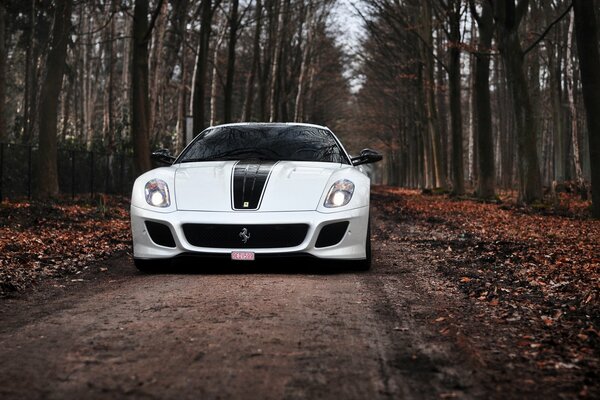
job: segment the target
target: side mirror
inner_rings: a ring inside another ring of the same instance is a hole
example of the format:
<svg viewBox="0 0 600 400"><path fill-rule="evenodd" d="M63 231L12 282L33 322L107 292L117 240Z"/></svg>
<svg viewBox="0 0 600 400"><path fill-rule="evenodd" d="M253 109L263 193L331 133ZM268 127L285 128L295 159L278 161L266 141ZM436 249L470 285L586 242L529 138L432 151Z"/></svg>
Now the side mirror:
<svg viewBox="0 0 600 400"><path fill-rule="evenodd" d="M374 150L366 148L368 149L363 149L360 153L360 155L351 159L353 165L355 166L377 162L382 160L383 156L378 152Z"/></svg>
<svg viewBox="0 0 600 400"><path fill-rule="evenodd" d="M176 158L169 153L171 152L167 149L161 149L155 151L151 154L151 158L156 161L160 163L168 165L172 165Z"/></svg>

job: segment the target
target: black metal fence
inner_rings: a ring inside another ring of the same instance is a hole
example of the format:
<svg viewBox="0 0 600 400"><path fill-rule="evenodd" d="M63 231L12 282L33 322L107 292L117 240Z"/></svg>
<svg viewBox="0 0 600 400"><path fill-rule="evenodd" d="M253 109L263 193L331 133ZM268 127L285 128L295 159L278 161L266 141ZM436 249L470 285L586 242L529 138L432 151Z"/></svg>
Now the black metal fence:
<svg viewBox="0 0 600 400"><path fill-rule="evenodd" d="M58 149L58 176L60 193L72 196L88 195L92 196L96 193L130 195L132 186L135 179L134 164L132 157L119 154L109 154L62 148ZM34 173L38 150L35 146L9 143L0 143L0 200L7 199L31 198L32 192L36 183Z"/></svg>

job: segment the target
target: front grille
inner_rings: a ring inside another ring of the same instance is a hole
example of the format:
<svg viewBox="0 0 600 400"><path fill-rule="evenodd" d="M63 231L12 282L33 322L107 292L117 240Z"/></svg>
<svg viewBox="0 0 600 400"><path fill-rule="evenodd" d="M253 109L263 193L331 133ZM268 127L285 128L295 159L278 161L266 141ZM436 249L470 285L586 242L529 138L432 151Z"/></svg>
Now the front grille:
<svg viewBox="0 0 600 400"><path fill-rule="evenodd" d="M175 242L169 227L161 223L154 222L150 221L145 221L146 228L153 242L159 245L172 248L176 247Z"/></svg>
<svg viewBox="0 0 600 400"><path fill-rule="evenodd" d="M182 227L187 241L194 246L200 247L219 248L277 248L294 247L300 245L304 240L308 231L309 226L305 224L254 225L235 225L213 224L183 224ZM243 239L247 239L245 243Z"/></svg>
<svg viewBox="0 0 600 400"><path fill-rule="evenodd" d="M341 222L329 224L323 227L320 232L315 246L316 248L320 248L332 246L338 244L343 238L346 232L349 222L345 221Z"/></svg>

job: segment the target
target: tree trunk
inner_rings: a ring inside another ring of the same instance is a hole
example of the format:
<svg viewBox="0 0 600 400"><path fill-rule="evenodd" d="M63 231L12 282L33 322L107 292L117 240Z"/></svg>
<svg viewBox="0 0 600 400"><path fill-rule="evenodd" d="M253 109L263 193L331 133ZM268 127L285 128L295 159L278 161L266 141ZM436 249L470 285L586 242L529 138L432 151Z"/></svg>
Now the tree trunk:
<svg viewBox="0 0 600 400"><path fill-rule="evenodd" d="M51 46L48 54L46 66L46 74L42 86L39 113L39 144L35 191L35 196L42 199L56 196L59 190L58 181L57 154L57 121L58 107L65 66L67 51L67 45L70 27L71 11L72 4L70 0L57 0L54 13L54 21L52 31Z"/></svg>
<svg viewBox="0 0 600 400"><path fill-rule="evenodd" d="M31 0L31 12L29 16L29 32L28 45L26 50L25 93L24 117L23 120L23 143L31 143L32 140L36 116L37 94L37 70L38 48L36 41L36 0Z"/></svg>
<svg viewBox="0 0 600 400"><path fill-rule="evenodd" d="M210 120L209 125L212 126L216 123L217 103L217 94L218 72L218 58L219 50L224 39L226 30L225 18L222 25L219 30L218 38L214 46L213 55L213 63L211 83L210 102Z"/></svg>
<svg viewBox="0 0 600 400"><path fill-rule="evenodd" d="M452 137L452 169L453 195L464 195L464 169L463 158L462 111L461 88L460 38L460 2L455 0L450 5L450 15L449 19L450 29L449 42L450 40L450 55L449 74L450 104Z"/></svg>
<svg viewBox="0 0 600 400"><path fill-rule="evenodd" d="M591 170L592 192L592 213L595 218L600 218L600 91L600 56L598 48L599 39L598 34L598 27L594 7L595 3L588 0L573 0L576 25L576 34L584 101L586 112L589 137L589 149Z"/></svg>
<svg viewBox="0 0 600 400"><path fill-rule="evenodd" d="M0 1L0 142L6 141L8 138L5 103L6 97L6 60L7 58L5 45L6 27L5 21L6 19L6 9L4 3Z"/></svg>
<svg viewBox="0 0 600 400"><path fill-rule="evenodd" d="M229 123L232 121L233 95L233 87L235 71L236 47L238 33L237 33L240 21L238 16L239 0L231 0L231 13L229 17L229 38L228 49L227 72L224 93L224 123Z"/></svg>
<svg viewBox="0 0 600 400"><path fill-rule="evenodd" d="M65 86L63 97L63 119L61 131L60 136L63 143L66 139L69 126L69 122L71 115L71 103L73 95L75 89L73 79L68 79Z"/></svg>
<svg viewBox="0 0 600 400"><path fill-rule="evenodd" d="M509 90L512 100L512 104L516 125L518 152L519 200L526 203L533 203L542 199L542 186L537 151L535 118L524 68L524 55L519 38L519 25L527 10L528 0L521 0L516 7L515 0L497 0L496 5L496 13L499 48L504 62Z"/></svg>
<svg viewBox="0 0 600 400"><path fill-rule="evenodd" d="M491 199L495 197L495 185L494 152L492 128L492 116L489 79L490 71L490 56L493 32L493 11L487 2L482 2L482 14L478 16L471 0L471 9L478 24L479 38L478 51L476 55L475 78L475 106L477 118L478 170L478 183L477 196L482 199Z"/></svg>
<svg viewBox="0 0 600 400"><path fill-rule="evenodd" d="M111 0L111 13L113 17L111 20L107 36L106 47L106 64L105 69L107 76L105 87L104 110L104 137L106 147L109 153L113 153L115 150L114 113L114 87L115 65L116 55L114 43L115 37L115 19L117 4L117 0Z"/></svg>
<svg viewBox="0 0 600 400"><path fill-rule="evenodd" d="M149 117L150 137L153 143L157 142L159 134L163 131L162 120L162 102L161 98L162 94L163 83L165 79L165 62L164 49L165 37L168 21L167 13L168 11L168 1L163 1L162 6L156 11L158 12L155 26L151 49L151 53L149 61L150 67L149 71L150 81L149 93L150 111Z"/></svg>
<svg viewBox="0 0 600 400"><path fill-rule="evenodd" d="M206 127L205 110L205 92L207 71L208 63L209 41L211 33L211 26L214 10L212 6L212 0L202 0L201 6L201 21L200 36L194 76L194 84L192 104L193 114L193 129L194 135L199 134ZM217 0L215 6L220 2Z"/></svg>
<svg viewBox="0 0 600 400"><path fill-rule="evenodd" d="M561 64L559 55L556 54L558 46L554 45L548 44L549 48L548 53L548 65L550 84L552 103L552 118L553 140L553 180L560 182L565 181L564 158L565 148L564 150L563 115L561 81Z"/></svg>
<svg viewBox="0 0 600 400"><path fill-rule="evenodd" d="M187 103L189 94L187 82L188 81L187 50L186 41L187 43L187 32L186 28L187 20L188 0L176 2L176 7L174 11L175 17L174 26L176 30L175 34L178 36L177 44L175 47L180 51L180 56L181 78L178 87L178 102L177 129L176 152L179 153L186 146L186 125Z"/></svg>
<svg viewBox="0 0 600 400"><path fill-rule="evenodd" d="M312 37L315 27L313 21L317 19L313 17L313 4L309 3L307 7L307 14L306 18L307 28L307 36L302 55L302 59L300 69L300 74L298 79L297 92L294 111L294 122L303 122L303 109L302 105L304 100L303 97L303 93L307 72L313 38Z"/></svg>
<svg viewBox="0 0 600 400"><path fill-rule="evenodd" d="M130 76L132 75L131 70L131 57L133 41L130 39L124 39L122 43L122 60L123 58L121 76L121 99L123 99L120 106L121 119L121 123L125 124L129 122L129 116L132 112L129 108L131 105L131 97ZM122 30L129 33L131 29L132 19L127 15L124 20Z"/></svg>
<svg viewBox="0 0 600 400"><path fill-rule="evenodd" d="M422 49L425 67L424 76L425 99L426 109L428 142L430 146L424 146L425 150L432 152L424 159L424 163L429 163L428 169L430 170L431 179L427 179L433 187L446 187L446 176L444 167L441 162L442 158L442 142L440 133L439 124L435 102L435 91L434 64L432 51L433 47L432 26L432 13L430 0L423 2L423 29L422 36L426 39Z"/></svg>
<svg viewBox="0 0 600 400"><path fill-rule="evenodd" d="M281 0L278 15L278 21L276 30L274 56L273 54L271 77L269 102L269 121L272 122L277 118L277 104L278 100L277 91L279 72L279 65L283 43L283 31L284 27L283 25L286 0Z"/></svg>
<svg viewBox="0 0 600 400"><path fill-rule="evenodd" d="M431 132L432 124L429 101L427 99L429 95L426 79L422 76L424 75L423 66L419 66L418 71L418 94L420 97L419 104L423 105L423 110L420 114L420 120L421 146L419 146L420 151L419 168L420 166L419 176L420 180L419 185L422 188L430 188L435 185L434 174L431 170L433 163L430 162L433 153L432 148L432 140Z"/></svg>
<svg viewBox="0 0 600 400"><path fill-rule="evenodd" d="M148 58L149 54L148 47L149 38L148 9L148 0L135 0L133 27L132 28L133 43L131 71L131 77L132 93L131 98L132 134L134 153L136 174L141 174L151 169L149 137L150 111L148 79Z"/></svg>
<svg viewBox="0 0 600 400"><path fill-rule="evenodd" d="M182 151L186 144L187 139L186 124L187 126L186 116L187 112L188 90L187 82L188 76L188 72L185 41L185 37L181 49L181 80L178 87L179 94L178 95L178 107L177 130L176 152L178 153Z"/></svg>
<svg viewBox="0 0 600 400"><path fill-rule="evenodd" d="M256 0L255 11L255 16L256 24L253 41L253 56L250 73L249 74L246 83L245 98L241 120L244 121L250 121L252 114L252 110L254 95L254 84L257 71L260 65L260 40L262 24L262 0Z"/></svg>
<svg viewBox="0 0 600 400"><path fill-rule="evenodd" d="M571 118L571 140L573 152L573 159L575 170L575 177L579 188L584 187L584 182L580 151L580 145L578 127L578 117L577 108L575 102L574 86L575 76L575 72L573 64L573 56L572 54L575 18L574 13L571 13L568 32L566 59L567 80L566 78L567 93Z"/></svg>

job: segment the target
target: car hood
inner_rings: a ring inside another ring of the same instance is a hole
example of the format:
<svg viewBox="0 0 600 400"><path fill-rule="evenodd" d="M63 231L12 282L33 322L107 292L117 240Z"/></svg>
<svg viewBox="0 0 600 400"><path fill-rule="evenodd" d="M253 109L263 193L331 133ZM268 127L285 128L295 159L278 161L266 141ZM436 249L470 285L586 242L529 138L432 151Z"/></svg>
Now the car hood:
<svg viewBox="0 0 600 400"><path fill-rule="evenodd" d="M275 211L305 211L318 209L317 208L332 174L341 168L350 167L338 163L281 161L275 163L234 161L212 161L182 164L178 167L175 174L174 196L178 210L197 211L231 211L235 209L266 212Z"/></svg>

